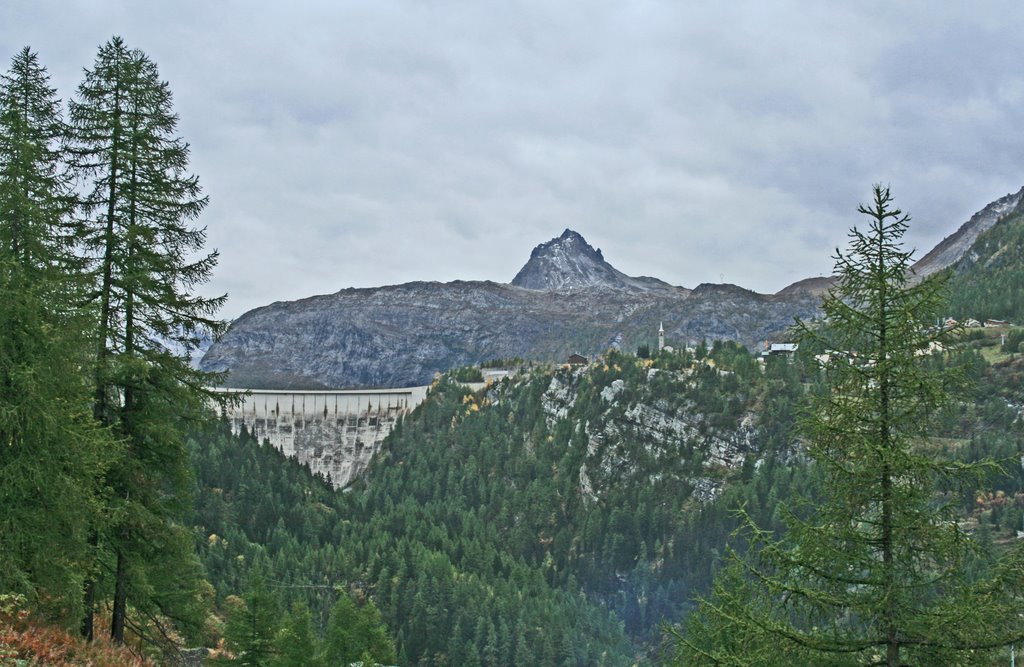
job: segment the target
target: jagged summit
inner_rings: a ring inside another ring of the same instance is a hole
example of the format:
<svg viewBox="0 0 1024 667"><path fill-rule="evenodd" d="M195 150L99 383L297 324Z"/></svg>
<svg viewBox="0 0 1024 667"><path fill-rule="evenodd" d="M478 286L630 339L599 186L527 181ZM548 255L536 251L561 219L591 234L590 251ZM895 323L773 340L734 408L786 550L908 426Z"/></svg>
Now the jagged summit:
<svg viewBox="0 0 1024 667"><path fill-rule="evenodd" d="M567 228L560 236L535 247L528 261L511 282L515 286L533 290L561 290L597 287L634 290L671 289L670 285L654 278L628 276L611 266L604 258L600 249L593 248L579 233Z"/></svg>
<svg viewBox="0 0 1024 667"><path fill-rule="evenodd" d="M572 229L566 228L561 235L545 243L542 243L535 247L531 253L531 259L535 258L552 248L558 248L565 249L570 252L576 252L588 255L599 261L604 261L603 255L600 249L594 249L585 239L582 235Z"/></svg>

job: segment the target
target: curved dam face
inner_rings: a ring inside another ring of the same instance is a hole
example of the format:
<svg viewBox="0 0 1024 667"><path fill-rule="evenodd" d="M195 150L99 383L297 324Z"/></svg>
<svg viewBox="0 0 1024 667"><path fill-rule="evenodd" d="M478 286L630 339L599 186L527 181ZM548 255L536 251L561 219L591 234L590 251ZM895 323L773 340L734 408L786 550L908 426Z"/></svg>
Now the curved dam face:
<svg viewBox="0 0 1024 667"><path fill-rule="evenodd" d="M312 471L327 477L335 488L345 487L364 471L397 421L410 412L424 400L428 386L395 389L311 391L216 389L221 392L242 394L240 402L226 411L233 433L238 433L243 425L261 442L265 440L284 453L308 465Z"/></svg>

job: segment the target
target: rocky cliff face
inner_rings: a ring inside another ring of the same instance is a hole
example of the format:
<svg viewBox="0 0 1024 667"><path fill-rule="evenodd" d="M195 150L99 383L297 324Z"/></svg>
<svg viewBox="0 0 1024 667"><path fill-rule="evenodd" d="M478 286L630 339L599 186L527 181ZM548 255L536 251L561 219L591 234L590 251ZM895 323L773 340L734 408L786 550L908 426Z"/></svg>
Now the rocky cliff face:
<svg viewBox="0 0 1024 667"><path fill-rule="evenodd" d="M674 371L649 368L643 371L643 363L621 359L621 368L614 359L603 366L554 373L540 401L549 432L559 433L558 424L568 421L570 438L579 438L586 444L578 474L580 492L585 502L601 501L610 489L631 484L644 486L673 477L692 499L702 503L713 501L748 455L758 456L764 440L757 415L751 410L755 398L739 388L731 394L742 407L735 416L725 417L703 411L686 396L702 393L721 394L720 379L731 374L706 367ZM571 448L570 443L553 443L554 447ZM501 391L495 394L496 401L501 399Z"/></svg>

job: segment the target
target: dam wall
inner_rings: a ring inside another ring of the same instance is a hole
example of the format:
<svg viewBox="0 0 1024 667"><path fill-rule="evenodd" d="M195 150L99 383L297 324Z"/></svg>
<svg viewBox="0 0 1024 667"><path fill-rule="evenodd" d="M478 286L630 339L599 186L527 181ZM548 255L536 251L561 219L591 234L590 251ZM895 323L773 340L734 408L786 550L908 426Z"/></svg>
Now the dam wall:
<svg viewBox="0 0 1024 667"><path fill-rule="evenodd" d="M285 454L309 465L311 470L328 478L336 489L345 487L364 471L398 420L410 412L424 400L428 386L393 389L302 391L250 389L217 389L221 391L242 394L239 403L225 411L233 433L239 433L243 425L261 442L265 439Z"/></svg>

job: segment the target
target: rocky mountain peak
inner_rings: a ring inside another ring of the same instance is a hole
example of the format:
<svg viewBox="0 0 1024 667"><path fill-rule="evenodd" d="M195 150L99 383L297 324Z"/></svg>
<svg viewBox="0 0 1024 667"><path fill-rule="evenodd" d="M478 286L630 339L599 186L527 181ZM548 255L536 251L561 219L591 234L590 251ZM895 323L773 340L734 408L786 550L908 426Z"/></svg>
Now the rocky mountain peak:
<svg viewBox="0 0 1024 667"><path fill-rule="evenodd" d="M599 285L611 285L618 286L621 282L617 271L605 261L601 252L595 249L578 233L568 228L560 236L534 247L529 260L510 283L515 286L536 290L550 290L571 289Z"/></svg>
<svg viewBox="0 0 1024 667"><path fill-rule="evenodd" d="M667 284L651 278L632 278L612 267L604 258L600 249L595 249L578 233L570 229L566 229L561 235L534 248L528 261L511 282L513 286L534 290L548 291L597 287L619 289L635 289L646 290L668 288Z"/></svg>
<svg viewBox="0 0 1024 667"><path fill-rule="evenodd" d="M615 269L579 233L567 228L560 236L538 245L510 285L489 282L411 283L387 287L342 290L334 294L272 304L250 311L235 321L227 333L211 347L199 365L205 371L231 371L230 386L253 388L403 387L427 384L435 372L501 357L561 362L573 353L596 354L615 346L627 350L653 340L661 322L665 323L670 344L705 339L735 339L751 347L785 334L795 318L807 320L820 315L820 297L833 284L830 276L802 280L772 295L758 294L734 285L703 284L691 290L648 277L631 277ZM984 267L983 279L997 285L1014 285L1021 272L1019 254L1001 250L1010 243L978 249L976 242L984 230L1017 229L997 224L1024 211L1024 188L985 207L916 266L919 275L944 268L962 258Z"/></svg>

